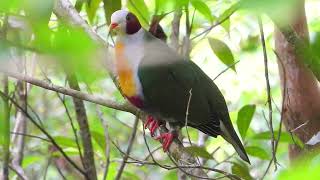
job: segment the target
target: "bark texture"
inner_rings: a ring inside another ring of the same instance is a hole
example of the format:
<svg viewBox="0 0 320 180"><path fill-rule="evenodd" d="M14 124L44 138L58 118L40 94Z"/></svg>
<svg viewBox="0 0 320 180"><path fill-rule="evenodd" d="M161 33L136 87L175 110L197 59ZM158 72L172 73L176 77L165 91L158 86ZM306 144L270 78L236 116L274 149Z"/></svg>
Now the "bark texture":
<svg viewBox="0 0 320 180"><path fill-rule="evenodd" d="M83 165L87 176L86 179L89 179L96 180L97 178L96 170L95 165L93 148L91 140L91 136L89 127L88 120L86 113L86 111L83 100L73 97L73 101L75 108L76 114L76 118L78 122L80 129L80 133L83 145L84 152ZM80 89L79 84L75 75L73 74L67 76L68 82L70 87L75 90L80 91Z"/></svg>
<svg viewBox="0 0 320 180"><path fill-rule="evenodd" d="M302 56L296 53L294 44L289 43L283 34L276 28L275 35L275 48L279 57L278 61L283 97L283 110L282 115L283 121L287 130L294 133L296 135L305 143L320 130L320 92L319 83L310 69L306 67L305 62L308 60L301 58ZM295 17L287 26L291 26L299 37L309 43L309 36L305 11L304 0L301 0L296 8ZM289 156L290 160L297 158L304 151L296 145L289 145Z"/></svg>

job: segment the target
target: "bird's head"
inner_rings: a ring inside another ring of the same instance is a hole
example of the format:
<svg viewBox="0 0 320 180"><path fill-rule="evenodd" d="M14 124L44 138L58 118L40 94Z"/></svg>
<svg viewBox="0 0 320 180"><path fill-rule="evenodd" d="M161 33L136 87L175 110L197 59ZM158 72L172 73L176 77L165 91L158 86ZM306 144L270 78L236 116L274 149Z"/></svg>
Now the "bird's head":
<svg viewBox="0 0 320 180"><path fill-rule="evenodd" d="M134 34L140 30L141 29L141 25L137 17L132 13L125 10L119 10L117 11L116 11L112 14L111 19L110 30L115 32L119 35L129 35Z"/></svg>

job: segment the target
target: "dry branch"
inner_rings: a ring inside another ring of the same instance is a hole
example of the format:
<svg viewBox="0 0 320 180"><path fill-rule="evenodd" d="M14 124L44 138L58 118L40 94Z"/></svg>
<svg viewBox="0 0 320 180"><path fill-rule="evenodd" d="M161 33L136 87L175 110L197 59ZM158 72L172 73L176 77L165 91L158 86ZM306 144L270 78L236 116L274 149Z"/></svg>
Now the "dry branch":
<svg viewBox="0 0 320 180"><path fill-rule="evenodd" d="M275 137L273 128L272 111L271 93L271 89L270 84L269 77L268 60L266 48L265 39L262 21L261 17L259 15L258 19L258 23L260 32L261 42L263 49L263 53L264 61L266 86L267 94L267 98L269 113L268 118L269 116L269 126L271 134L271 144L273 159L275 167L275 171L277 168L277 161L275 149Z"/></svg>
<svg viewBox="0 0 320 180"><path fill-rule="evenodd" d="M82 141L84 151L83 162L84 169L88 177L93 180L96 180L97 178L96 170L94 160L94 155L92 143L91 139L91 135L87 116L86 111L83 100L73 97L73 102L75 107L76 117L78 124L80 128L80 133ZM80 89L79 84L75 75L76 74L70 74L66 76L70 87L75 90L80 91Z"/></svg>
<svg viewBox="0 0 320 180"><path fill-rule="evenodd" d="M136 136L137 129L139 120L137 116L135 119L135 120L132 131L131 136L130 136L127 149L123 158L123 160L118 171L117 175L115 179L118 180L122 179L121 178L121 176L126 164L126 160L127 161L131 151L135 136Z"/></svg>

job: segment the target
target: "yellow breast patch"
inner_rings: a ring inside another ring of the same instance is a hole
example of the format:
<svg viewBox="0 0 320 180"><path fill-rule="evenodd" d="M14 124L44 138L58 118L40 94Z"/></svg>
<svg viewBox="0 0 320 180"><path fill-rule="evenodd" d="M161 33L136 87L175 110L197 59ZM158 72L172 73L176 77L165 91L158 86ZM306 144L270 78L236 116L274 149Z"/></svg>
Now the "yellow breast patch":
<svg viewBox="0 0 320 180"><path fill-rule="evenodd" d="M129 64L128 59L127 61L124 55L124 46L122 43L118 42L117 42L115 46L116 64L117 71L119 84L121 89L124 94L125 95L129 97L135 96L137 94L136 89L136 83L135 83L133 71Z"/></svg>

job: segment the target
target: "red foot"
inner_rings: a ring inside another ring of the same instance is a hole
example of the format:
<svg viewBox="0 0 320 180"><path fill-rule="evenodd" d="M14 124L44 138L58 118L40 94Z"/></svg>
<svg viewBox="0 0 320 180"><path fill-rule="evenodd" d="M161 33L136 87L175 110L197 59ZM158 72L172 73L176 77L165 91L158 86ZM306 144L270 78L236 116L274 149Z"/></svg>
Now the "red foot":
<svg viewBox="0 0 320 180"><path fill-rule="evenodd" d="M154 121L154 118L150 115L148 115L147 118L147 120L145 124L144 125L145 130L146 129L150 123Z"/></svg>
<svg viewBox="0 0 320 180"><path fill-rule="evenodd" d="M175 134L173 133L164 133L162 134L155 139L158 140L162 140L162 143L164 152L167 152L171 144L172 143L175 136Z"/></svg>
<svg viewBox="0 0 320 180"><path fill-rule="evenodd" d="M144 126L145 129L149 126L150 133L152 137L153 137L156 130L160 125L159 121L152 117L153 116L148 115L147 120L147 121Z"/></svg>

